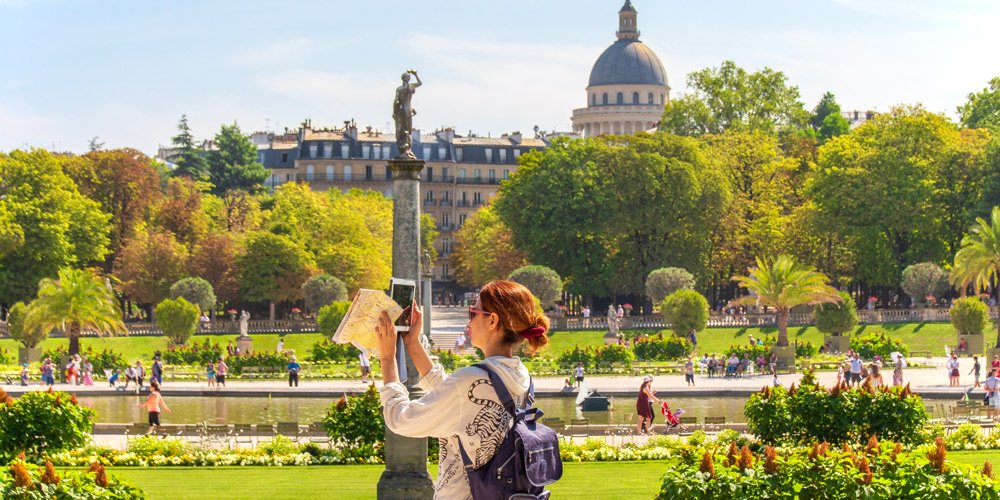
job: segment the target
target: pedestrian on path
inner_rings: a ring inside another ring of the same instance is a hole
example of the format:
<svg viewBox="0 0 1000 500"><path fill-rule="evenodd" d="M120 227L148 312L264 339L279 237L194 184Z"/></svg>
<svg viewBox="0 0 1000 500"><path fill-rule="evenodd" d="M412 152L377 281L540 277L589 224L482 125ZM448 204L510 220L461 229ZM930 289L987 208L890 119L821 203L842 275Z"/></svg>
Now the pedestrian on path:
<svg viewBox="0 0 1000 500"><path fill-rule="evenodd" d="M946 368L949 375L949 386L954 387L959 387L960 368L960 364L956 353L952 353L950 358L946 363Z"/></svg>
<svg viewBox="0 0 1000 500"><path fill-rule="evenodd" d="M146 372L144 367L141 362L142 361L137 360L133 369L133 373L135 380L137 384L136 392L139 392L143 387L143 382L145 378Z"/></svg>
<svg viewBox="0 0 1000 500"><path fill-rule="evenodd" d="M160 392L160 387L154 378L150 385L150 393L145 402L137 404L140 407L144 407L148 412L148 421L149 427L147 435L152 433L155 426L158 430L161 425L160 420L160 406L168 412L172 411L166 404Z"/></svg>
<svg viewBox="0 0 1000 500"><path fill-rule="evenodd" d="M20 375L20 386L28 386L29 374L28 367L27 363L23 363Z"/></svg>
<svg viewBox="0 0 1000 500"><path fill-rule="evenodd" d="M371 375L371 367L370 362L367 355L364 351L360 351L359 358L362 382L365 384L369 384L369 378Z"/></svg>
<svg viewBox="0 0 1000 500"><path fill-rule="evenodd" d="M685 365L684 366L685 376L685 380L688 386L695 386L694 377L694 364L691 357L689 356Z"/></svg>
<svg viewBox="0 0 1000 500"><path fill-rule="evenodd" d="M974 375L974 384L973 388L976 388L980 387L981 365L979 361L978 356L973 356L973 362L974 362L972 370L968 373L971 375Z"/></svg>
<svg viewBox="0 0 1000 500"><path fill-rule="evenodd" d="M92 375L93 371L93 365L88 359L84 358L82 368L82 384L85 386L94 386Z"/></svg>
<svg viewBox="0 0 1000 500"><path fill-rule="evenodd" d="M855 352L850 360L850 365L848 381L848 385L860 385L862 377L861 372L862 372L863 364L858 354Z"/></svg>
<svg viewBox="0 0 1000 500"><path fill-rule="evenodd" d="M54 377L54 372L56 365L52 362L51 358L45 358L40 370L43 385L46 385L51 388L55 384Z"/></svg>
<svg viewBox="0 0 1000 500"><path fill-rule="evenodd" d="M216 376L215 366L213 362L209 361L206 367L206 378L208 387L212 387L215 386Z"/></svg>
<svg viewBox="0 0 1000 500"><path fill-rule="evenodd" d="M225 386L226 378L228 371L228 367L221 356L216 363L216 388L223 387Z"/></svg>
<svg viewBox="0 0 1000 500"><path fill-rule="evenodd" d="M287 366L289 387L293 386L298 388L299 376L299 372L302 366L296 361L296 356L292 355Z"/></svg>
<svg viewBox="0 0 1000 500"><path fill-rule="evenodd" d="M639 395L637 399L636 408L638 416L637 434L652 433L653 420L654 416L652 406L654 401L658 403L663 402L654 395L651 385L654 378L650 375L646 375L643 379L642 383L639 389Z"/></svg>
<svg viewBox="0 0 1000 500"><path fill-rule="evenodd" d="M996 420L1000 420L1000 379L998 379L998 370L991 369L988 376L983 383L983 387L986 391L986 397L985 402L988 403L987 412L987 417Z"/></svg>
<svg viewBox="0 0 1000 500"><path fill-rule="evenodd" d="M164 368L163 364L159 355L155 355L151 368L151 382L155 380L157 382L158 386L162 386L163 380L163 372Z"/></svg>
<svg viewBox="0 0 1000 500"><path fill-rule="evenodd" d="M584 368L583 363L578 363L574 371L575 381L574 388L580 388L584 379Z"/></svg>

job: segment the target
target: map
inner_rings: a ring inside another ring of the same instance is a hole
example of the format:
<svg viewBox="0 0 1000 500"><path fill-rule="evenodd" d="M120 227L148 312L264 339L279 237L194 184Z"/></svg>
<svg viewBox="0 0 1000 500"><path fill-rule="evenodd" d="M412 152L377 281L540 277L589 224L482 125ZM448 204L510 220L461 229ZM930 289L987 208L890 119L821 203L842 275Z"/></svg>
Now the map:
<svg viewBox="0 0 1000 500"><path fill-rule="evenodd" d="M375 331L381 312L386 311L394 323L404 310L384 292L380 290L360 289L353 300L333 337L334 341L338 343L351 343L371 356L377 355L379 342Z"/></svg>

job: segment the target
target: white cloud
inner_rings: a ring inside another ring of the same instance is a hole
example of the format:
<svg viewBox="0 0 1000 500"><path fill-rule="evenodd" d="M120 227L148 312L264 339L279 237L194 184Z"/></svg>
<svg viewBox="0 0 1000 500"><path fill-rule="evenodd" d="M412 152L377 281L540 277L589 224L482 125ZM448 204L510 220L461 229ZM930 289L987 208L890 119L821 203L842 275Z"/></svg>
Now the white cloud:
<svg viewBox="0 0 1000 500"><path fill-rule="evenodd" d="M51 129L52 121L44 117L19 109L9 109L0 104L0 150L19 149L28 146L47 146L51 136Z"/></svg>

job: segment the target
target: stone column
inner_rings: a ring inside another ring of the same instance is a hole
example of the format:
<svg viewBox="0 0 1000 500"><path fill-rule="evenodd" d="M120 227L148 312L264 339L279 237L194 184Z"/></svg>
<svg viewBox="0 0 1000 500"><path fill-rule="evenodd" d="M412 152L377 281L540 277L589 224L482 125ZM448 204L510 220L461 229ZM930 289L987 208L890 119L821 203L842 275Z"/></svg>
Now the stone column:
<svg viewBox="0 0 1000 500"><path fill-rule="evenodd" d="M388 162L393 174L393 230L392 277L420 281L420 174L424 166L424 161L411 159L393 159ZM400 436L385 429L385 457L386 467L377 484L377 499L386 500L432 499L433 495L433 482L427 470L427 438L411 438ZM416 385L419 380L419 375L404 351L402 357L405 361L407 378L401 382L408 388L410 400L419 399L424 393ZM397 344L397 348L402 352L402 344Z"/></svg>

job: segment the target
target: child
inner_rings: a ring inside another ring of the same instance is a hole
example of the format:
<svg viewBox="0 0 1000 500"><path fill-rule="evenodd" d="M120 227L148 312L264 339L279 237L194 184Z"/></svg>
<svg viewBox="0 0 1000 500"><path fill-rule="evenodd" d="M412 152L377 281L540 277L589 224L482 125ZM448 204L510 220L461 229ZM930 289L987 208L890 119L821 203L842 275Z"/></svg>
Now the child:
<svg viewBox="0 0 1000 500"><path fill-rule="evenodd" d="M21 370L20 375L20 386L27 386L29 378L28 365L24 363Z"/></svg>
<svg viewBox="0 0 1000 500"><path fill-rule="evenodd" d="M137 404L140 407L145 407L149 413L148 417L149 429L146 434L152 434L154 426L158 429L161 425L159 420L160 408L161 405L168 413L172 411L165 403L161 394L159 385L155 379L150 383L150 392L145 402Z"/></svg>
<svg viewBox="0 0 1000 500"><path fill-rule="evenodd" d="M110 387L116 388L117 383L120 377L120 369L116 369L110 375L108 380Z"/></svg>
<svg viewBox="0 0 1000 500"><path fill-rule="evenodd" d="M578 363L574 371L575 379L575 387L579 388L584 379L584 368L582 363Z"/></svg>

